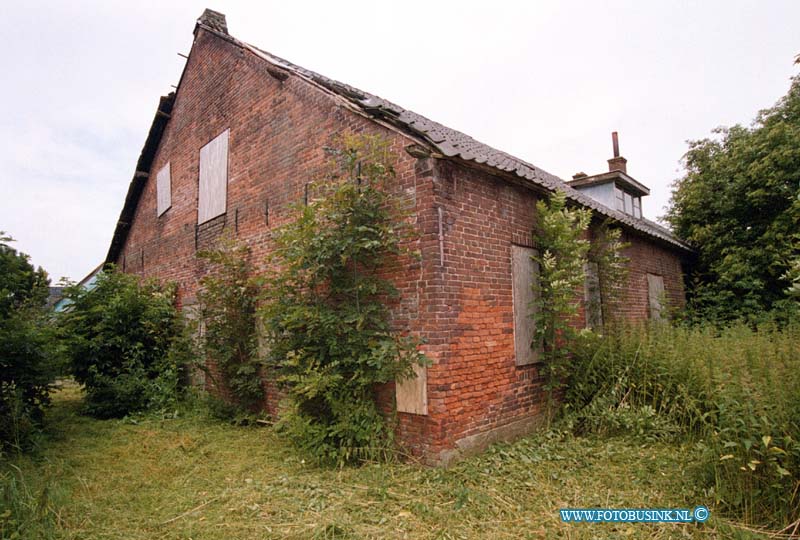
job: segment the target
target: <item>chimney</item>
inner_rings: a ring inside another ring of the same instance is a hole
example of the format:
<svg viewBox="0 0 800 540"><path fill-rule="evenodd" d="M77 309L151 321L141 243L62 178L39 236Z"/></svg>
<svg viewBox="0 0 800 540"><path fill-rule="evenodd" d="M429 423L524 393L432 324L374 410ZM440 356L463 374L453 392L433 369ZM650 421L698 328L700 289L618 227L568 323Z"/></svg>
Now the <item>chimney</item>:
<svg viewBox="0 0 800 540"><path fill-rule="evenodd" d="M627 161L624 157L620 156L619 149L618 134L615 130L612 134L614 157L608 160L609 167L609 171L619 171L623 173L627 173L626 165Z"/></svg>
<svg viewBox="0 0 800 540"><path fill-rule="evenodd" d="M206 8L198 20L198 24L205 26L219 33L228 35L228 31L225 14Z"/></svg>

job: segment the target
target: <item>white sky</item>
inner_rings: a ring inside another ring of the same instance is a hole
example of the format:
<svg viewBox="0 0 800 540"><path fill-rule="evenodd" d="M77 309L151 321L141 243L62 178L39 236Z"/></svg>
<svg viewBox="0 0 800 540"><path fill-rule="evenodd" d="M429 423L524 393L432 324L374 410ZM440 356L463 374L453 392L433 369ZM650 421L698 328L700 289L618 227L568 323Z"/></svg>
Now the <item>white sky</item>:
<svg viewBox="0 0 800 540"><path fill-rule="evenodd" d="M103 260L160 95L167 94L178 80L184 61L176 52L189 53L195 20L206 6L226 14L231 34L302 66L376 94L568 179L578 170L591 174L605 171L611 152L610 131L619 131L621 152L628 160L628 172L652 190L643 203L646 218L661 216L688 140L707 137L717 125L749 124L759 110L770 106L788 90L790 77L799 72L792 59L800 52L800 1L640 1L422 2L180 1L100 1L39 2L29 0L4 4L0 134L0 228L19 240L16 245L56 279L64 275L78 280Z"/></svg>

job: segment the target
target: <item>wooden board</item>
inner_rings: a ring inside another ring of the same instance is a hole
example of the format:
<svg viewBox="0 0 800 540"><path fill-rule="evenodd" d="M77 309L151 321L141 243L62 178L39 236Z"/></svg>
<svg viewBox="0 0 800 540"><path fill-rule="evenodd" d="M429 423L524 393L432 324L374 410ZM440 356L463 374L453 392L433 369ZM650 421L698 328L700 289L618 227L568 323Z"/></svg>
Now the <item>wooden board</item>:
<svg viewBox="0 0 800 540"><path fill-rule="evenodd" d="M229 130L226 130L203 147L200 152L198 207L198 225L225 213L228 175L228 150Z"/></svg>
<svg viewBox="0 0 800 540"><path fill-rule="evenodd" d="M156 185L157 191L157 216L161 216L167 210L171 207L171 189L170 168L170 164L169 162L158 172Z"/></svg>
<svg viewBox="0 0 800 540"><path fill-rule="evenodd" d="M663 304L665 297L665 291L663 277L659 275L647 274L648 288L649 315L652 320L661 320L664 316Z"/></svg>
<svg viewBox="0 0 800 540"><path fill-rule="evenodd" d="M599 275L599 268L597 263L589 261L584 265L585 277L585 302L584 306L586 327L590 329L601 329L603 325L602 304Z"/></svg>
<svg viewBox="0 0 800 540"><path fill-rule="evenodd" d="M532 347L535 337L535 324L532 316L535 310L534 280L538 278L539 272L538 263L531 258L538 253L533 248L511 245L512 267L512 284L514 323L515 362L518 366L531 364L537 362L539 358L538 347Z"/></svg>
<svg viewBox="0 0 800 540"><path fill-rule="evenodd" d="M427 400L427 368L416 364L413 366L416 377L396 383L396 391L397 411L401 412L424 415L428 415Z"/></svg>

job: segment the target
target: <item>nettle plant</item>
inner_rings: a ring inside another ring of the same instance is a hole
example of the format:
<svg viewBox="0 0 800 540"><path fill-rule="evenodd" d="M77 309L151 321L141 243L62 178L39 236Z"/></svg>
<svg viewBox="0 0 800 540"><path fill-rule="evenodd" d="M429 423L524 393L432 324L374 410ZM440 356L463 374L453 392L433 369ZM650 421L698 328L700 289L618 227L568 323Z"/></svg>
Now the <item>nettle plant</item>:
<svg viewBox="0 0 800 540"><path fill-rule="evenodd" d="M210 265L209 273L202 278L199 294L199 322L202 326L202 331L198 332L202 360L199 366L226 395L231 404L252 411L262 403L264 395L261 379L262 362L258 355L258 340L256 324L256 308L260 292L260 283L253 277L248 248L230 239L224 239L215 249L198 252L198 256ZM209 361L217 369L209 369Z"/></svg>
<svg viewBox="0 0 800 540"><path fill-rule="evenodd" d="M537 225L534 234L538 241L539 251L535 258L539 265L539 276L534 282L537 304L534 314L536 347L541 344L544 362L543 368L547 377L545 387L549 393L549 409L552 414L553 393L562 388L569 372L568 368L570 355L569 344L576 338L576 331L572 325L578 313L578 299L584 285L585 275L584 269L590 244L584 237L591 218L591 210L567 208L564 192L556 192L546 201L537 201Z"/></svg>
<svg viewBox="0 0 800 540"><path fill-rule="evenodd" d="M393 452L393 428L375 401L376 386L413 376L412 364L425 364L425 358L418 350L418 340L392 331L387 301L398 294L391 282L379 275L385 264L409 253L403 247L413 232L403 213L385 189L394 176L393 157L385 140L368 136L344 136L334 148L326 149L332 157L331 173L321 181L310 185L308 192L315 195L297 206L298 218L277 231L271 266L273 270L267 281L265 305L262 310L269 359L287 393L287 403L277 427L295 443L319 461L336 464L386 458Z"/></svg>

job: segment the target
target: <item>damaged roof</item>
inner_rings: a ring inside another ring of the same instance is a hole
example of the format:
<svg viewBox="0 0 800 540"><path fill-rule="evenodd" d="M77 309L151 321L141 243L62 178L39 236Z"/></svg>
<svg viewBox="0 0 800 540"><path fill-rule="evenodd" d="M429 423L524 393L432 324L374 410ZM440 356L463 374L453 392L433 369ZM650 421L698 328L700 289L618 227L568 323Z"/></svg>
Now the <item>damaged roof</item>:
<svg viewBox="0 0 800 540"><path fill-rule="evenodd" d="M476 140L465 134L445 126L382 98L301 67L231 36L228 32L224 14L206 9L197 22L196 30L202 28L261 58L283 77L290 75L297 76L342 98L370 117L393 125L425 142L445 157L488 167L498 172L513 175L525 183L531 184L550 192L563 191L568 199L600 215L610 218L632 229L687 252L693 252L692 248L673 234L669 229L647 219L634 217L606 206L573 188L560 178L530 163ZM142 187L134 191L135 176L127 197L125 208L118 224L106 262L114 262L122 249L133 214L126 214L132 194L137 201ZM141 166L143 160L152 162L152 155L147 151L154 142L157 147L164 126L157 126L159 118L157 114L141 156L137 174L148 171L151 163L147 163L146 171ZM170 110L175 94L170 94L168 107ZM162 97L159 112L166 107Z"/></svg>

